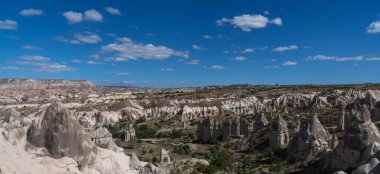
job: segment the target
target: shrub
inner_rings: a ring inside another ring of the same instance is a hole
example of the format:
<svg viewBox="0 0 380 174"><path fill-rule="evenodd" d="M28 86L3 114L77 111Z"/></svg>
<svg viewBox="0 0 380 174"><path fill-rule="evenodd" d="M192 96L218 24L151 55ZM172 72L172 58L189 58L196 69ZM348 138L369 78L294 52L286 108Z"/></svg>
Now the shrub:
<svg viewBox="0 0 380 174"><path fill-rule="evenodd" d="M181 130L173 129L171 133L171 137L174 138L180 138L183 134Z"/></svg>
<svg viewBox="0 0 380 174"><path fill-rule="evenodd" d="M135 121L135 124L139 124L145 122L146 122L146 121L145 117L141 117Z"/></svg>
<svg viewBox="0 0 380 174"><path fill-rule="evenodd" d="M151 128L146 124L142 124L140 125L136 125L135 127L136 137L141 139L142 138L155 138L155 135L157 131L156 129Z"/></svg>
<svg viewBox="0 0 380 174"><path fill-rule="evenodd" d="M128 142L127 143L127 148L132 149L136 148L136 147L138 143L136 139L134 138L133 138Z"/></svg>

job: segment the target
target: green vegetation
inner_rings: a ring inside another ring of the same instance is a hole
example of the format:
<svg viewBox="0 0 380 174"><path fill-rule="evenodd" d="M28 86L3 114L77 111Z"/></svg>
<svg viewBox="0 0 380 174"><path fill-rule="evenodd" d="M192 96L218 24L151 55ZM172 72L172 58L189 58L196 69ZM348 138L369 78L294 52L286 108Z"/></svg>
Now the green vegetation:
<svg viewBox="0 0 380 174"><path fill-rule="evenodd" d="M125 131L119 131L122 130L127 124L127 120L122 118L118 120L119 121L112 125L111 124L103 126L108 129L112 135L113 139L114 138L124 139L125 135Z"/></svg>
<svg viewBox="0 0 380 174"><path fill-rule="evenodd" d="M148 126L147 124L142 124L138 125L135 125L135 129L134 127L136 133L136 137L140 139L143 138L155 138L156 136L156 134L157 130Z"/></svg>
<svg viewBox="0 0 380 174"><path fill-rule="evenodd" d="M197 125L198 121L196 119L192 119L190 122L190 126L194 126Z"/></svg>
<svg viewBox="0 0 380 174"><path fill-rule="evenodd" d="M174 152L178 154L187 155L191 154L191 150L189 145L178 145L174 147Z"/></svg>
<svg viewBox="0 0 380 174"><path fill-rule="evenodd" d="M146 121L145 117L141 117L135 121L135 124L138 124L146 122Z"/></svg>
<svg viewBox="0 0 380 174"><path fill-rule="evenodd" d="M182 173L180 169L176 168L170 170L170 174L181 174Z"/></svg>
<svg viewBox="0 0 380 174"><path fill-rule="evenodd" d="M212 174L217 172L218 171L226 171L230 168L232 167L233 160L232 156L229 152L225 150L221 150L216 146L213 147L209 149L210 152L206 154L206 157L211 161L209 166L198 163L197 166L197 171L206 174Z"/></svg>
<svg viewBox="0 0 380 174"><path fill-rule="evenodd" d="M182 134L183 136L182 130L173 129L171 133L171 138L181 138Z"/></svg>
<svg viewBox="0 0 380 174"><path fill-rule="evenodd" d="M135 149L136 148L138 143L136 138L132 138L128 143L127 141L127 148L130 149Z"/></svg>

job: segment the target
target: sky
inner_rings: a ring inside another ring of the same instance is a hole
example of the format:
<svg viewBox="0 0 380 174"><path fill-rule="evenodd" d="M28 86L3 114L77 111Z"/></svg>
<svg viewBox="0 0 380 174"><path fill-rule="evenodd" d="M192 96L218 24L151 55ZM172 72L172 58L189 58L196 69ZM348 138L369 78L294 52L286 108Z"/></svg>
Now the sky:
<svg viewBox="0 0 380 174"><path fill-rule="evenodd" d="M136 0L132 1L114 0L57 0L53 1L39 0L18 1L2 0L0 4L0 78L30 78L43 79L52 78L80 80L89 80L100 85L117 85L143 87L181 87L238 84L334 84L371 83L380 82L380 1L370 0L365 1L349 0L233 0Z"/></svg>

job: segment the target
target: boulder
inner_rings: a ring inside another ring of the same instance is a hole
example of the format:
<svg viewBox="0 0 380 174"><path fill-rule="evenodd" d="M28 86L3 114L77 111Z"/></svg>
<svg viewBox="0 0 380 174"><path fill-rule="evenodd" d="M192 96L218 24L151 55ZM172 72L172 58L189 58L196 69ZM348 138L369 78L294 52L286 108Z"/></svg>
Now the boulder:
<svg viewBox="0 0 380 174"><path fill-rule="evenodd" d="M339 141L336 135L333 135L330 142L330 148L333 149L338 145Z"/></svg>
<svg viewBox="0 0 380 174"><path fill-rule="evenodd" d="M96 146L92 143L89 137L85 132L83 128L74 117L72 113L65 109L61 103L52 103L47 109L42 119L39 123L34 120L31 125L27 132L27 139L29 143L37 147L45 147L52 157L59 158L66 156L76 159L82 159L90 154L91 152L96 150Z"/></svg>
<svg viewBox="0 0 380 174"><path fill-rule="evenodd" d="M379 148L377 143L380 143L380 134L376 126L372 122L370 118L370 114L368 108L365 105L361 106L352 108L348 118L349 122L349 125L345 131L344 136L342 140L334 150L331 156L331 160L326 161L326 165L331 169L340 169L345 170L351 168L355 168L371 159L371 158L376 152Z"/></svg>
<svg viewBox="0 0 380 174"><path fill-rule="evenodd" d="M142 165L135 153L132 153L130 163L129 165L131 169L138 170L140 170L142 167Z"/></svg>
<svg viewBox="0 0 380 174"><path fill-rule="evenodd" d="M327 130L325 130L318 118L317 115L314 115L307 124L302 127L300 131L293 136L288 146L287 154L290 160L311 160L313 159L322 152L329 149L329 143L331 139L331 136Z"/></svg>
<svg viewBox="0 0 380 174"><path fill-rule="evenodd" d="M158 168L151 163L150 162L144 166L140 171L139 174L161 174L160 170L158 169L160 168Z"/></svg>
<svg viewBox="0 0 380 174"><path fill-rule="evenodd" d="M266 116L262 113L260 116L255 118L254 125L254 130L257 130L267 126L268 124L268 122Z"/></svg>
<svg viewBox="0 0 380 174"><path fill-rule="evenodd" d="M367 163L360 166L355 170L351 173L354 174L367 174L371 173L372 174L376 174L380 173L380 169L379 160L376 158L371 159L368 163Z"/></svg>
<svg viewBox="0 0 380 174"><path fill-rule="evenodd" d="M283 120L281 116L278 116L271 127L270 132L269 142L271 147L285 147L288 145L289 141L289 134L287 126L287 122L284 120Z"/></svg>
<svg viewBox="0 0 380 174"><path fill-rule="evenodd" d="M169 157L169 152L167 151L163 148L162 147L160 154L160 162L163 163L171 163L170 156Z"/></svg>

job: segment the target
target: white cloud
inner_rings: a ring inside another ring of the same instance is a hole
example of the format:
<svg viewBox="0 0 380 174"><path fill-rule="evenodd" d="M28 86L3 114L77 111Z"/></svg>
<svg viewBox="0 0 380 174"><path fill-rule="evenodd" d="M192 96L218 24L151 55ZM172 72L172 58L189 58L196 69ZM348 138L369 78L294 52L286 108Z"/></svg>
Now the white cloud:
<svg viewBox="0 0 380 174"><path fill-rule="evenodd" d="M103 59L106 61L112 61L119 62L128 61L129 59L130 58L116 57L110 57Z"/></svg>
<svg viewBox="0 0 380 174"><path fill-rule="evenodd" d="M101 22L103 21L103 17L101 13L94 9L91 9L86 11L85 10L84 14L83 14L79 12L68 11L64 13L63 14L63 15L66 19L69 24L74 24L79 23L85 20L88 21L92 21Z"/></svg>
<svg viewBox="0 0 380 174"><path fill-rule="evenodd" d="M41 50L41 48L35 47L31 45L30 45L26 44L28 45L24 45L23 44L22 49L29 50Z"/></svg>
<svg viewBox="0 0 380 174"><path fill-rule="evenodd" d="M239 56L237 57L232 58L232 60L237 61L245 61L249 59L243 56Z"/></svg>
<svg viewBox="0 0 380 174"><path fill-rule="evenodd" d="M75 71L77 70L64 64L57 63L46 61L16 61L12 63L19 65L25 66L27 67L23 68L21 69L25 71L44 72L70 72Z"/></svg>
<svg viewBox="0 0 380 174"><path fill-rule="evenodd" d="M21 68L17 67L11 66L8 66L4 67L0 67L0 71L5 70L18 70Z"/></svg>
<svg viewBox="0 0 380 174"><path fill-rule="evenodd" d="M32 56L29 55L25 56L21 56L20 58L24 60L35 61L49 61L50 59L51 58L40 56Z"/></svg>
<svg viewBox="0 0 380 174"><path fill-rule="evenodd" d="M160 70L165 71L169 71L170 72L174 70L173 68L163 68Z"/></svg>
<svg viewBox="0 0 380 174"><path fill-rule="evenodd" d="M103 46L102 47L102 51L112 53L116 53L116 56L113 58L107 58L108 61L125 61L130 59L134 60L138 59L155 60L163 60L173 56L177 56L187 58L189 57L188 52L186 52L176 51L172 49L165 46L160 45L156 46L152 44L147 44L137 43L128 38L124 37L125 38L116 38L118 39L114 43Z"/></svg>
<svg viewBox="0 0 380 174"><path fill-rule="evenodd" d="M314 61L323 61L330 60L339 62L348 61L380 61L380 57L366 57L362 56L348 57L343 57L329 56L321 55L318 55L314 56L310 56L305 60Z"/></svg>
<svg viewBox="0 0 380 174"><path fill-rule="evenodd" d="M204 48L198 45L194 45L196 44L192 45L192 48L195 50L204 50Z"/></svg>
<svg viewBox="0 0 380 174"><path fill-rule="evenodd" d="M279 26L282 26L283 22L282 24L282 19L280 18L274 18L276 19L272 19L271 22L272 23Z"/></svg>
<svg viewBox="0 0 380 174"><path fill-rule="evenodd" d="M39 9L35 9L31 8L29 9L25 9L19 12L21 15L26 16L35 16L42 15L45 13L41 10Z"/></svg>
<svg viewBox="0 0 380 174"><path fill-rule="evenodd" d="M193 65L198 65L200 61L198 60L191 60L193 61L186 62L186 64Z"/></svg>
<svg viewBox="0 0 380 174"><path fill-rule="evenodd" d="M97 65L102 64L102 63L98 61L94 61L90 60L92 61L88 61L85 63L92 65Z"/></svg>
<svg viewBox="0 0 380 174"><path fill-rule="evenodd" d="M5 20L0 20L0 31L1 29L10 30L16 30L18 26L17 22L12 20L8 20L9 19Z"/></svg>
<svg viewBox="0 0 380 174"><path fill-rule="evenodd" d="M373 34L378 33L380 32L380 21L374 21L376 22L372 22L367 28L367 33Z"/></svg>
<svg viewBox="0 0 380 174"><path fill-rule="evenodd" d="M68 12L63 13L64 18L65 17L69 24L73 24L78 23L83 21L83 14L81 13L70 11L66 11Z"/></svg>
<svg viewBox="0 0 380 174"><path fill-rule="evenodd" d="M95 59L97 60L101 58L101 56L97 54L93 54L89 56L90 58Z"/></svg>
<svg viewBox="0 0 380 174"><path fill-rule="evenodd" d="M98 43L102 41L102 38L98 35L94 33L90 32L86 32L84 33L75 33L72 39L68 39L64 37L60 36L56 37L55 39L62 42L73 44L94 44Z"/></svg>
<svg viewBox="0 0 380 174"><path fill-rule="evenodd" d="M88 10L84 12L84 19L90 21L95 21L99 22L103 21L103 17L97 10L93 9L89 10Z"/></svg>
<svg viewBox="0 0 380 174"><path fill-rule="evenodd" d="M264 13L265 15L269 15L271 13L267 10L265 10Z"/></svg>
<svg viewBox="0 0 380 174"><path fill-rule="evenodd" d="M229 24L233 25L234 28L239 28L246 32L250 32L252 29L256 29L265 28L268 24L272 24L280 26L282 25L282 21L281 18L277 18L270 20L266 17L261 15L256 14L254 15L243 14L245 15L238 16L234 16L232 19L224 18L220 19L215 22L219 25Z"/></svg>
<svg viewBox="0 0 380 174"><path fill-rule="evenodd" d="M124 72L116 72L115 75L122 76L126 76L130 75L130 73Z"/></svg>
<svg viewBox="0 0 380 174"><path fill-rule="evenodd" d="M95 44L103 40L101 38L99 35L92 33L88 33L84 34L76 33L73 37L81 43L91 44Z"/></svg>
<svg viewBox="0 0 380 174"><path fill-rule="evenodd" d="M287 66L292 66L297 65L297 62L293 61L288 61L283 63L280 65Z"/></svg>
<svg viewBox="0 0 380 174"><path fill-rule="evenodd" d="M115 15L121 15L120 10L112 7L106 7L105 10L109 13Z"/></svg>
<svg viewBox="0 0 380 174"><path fill-rule="evenodd" d="M209 35L204 35L203 38L206 39L212 39L215 38Z"/></svg>
<svg viewBox="0 0 380 174"><path fill-rule="evenodd" d="M251 48L246 48L241 52L244 53L250 53L255 52L255 50Z"/></svg>
<svg viewBox="0 0 380 174"><path fill-rule="evenodd" d="M288 45L290 46L286 46L278 47L272 50L276 52L280 52L294 50L298 49L298 46L294 45Z"/></svg>
<svg viewBox="0 0 380 174"><path fill-rule="evenodd" d="M223 70L226 68L224 66L218 65L213 65L209 67L210 69L217 70Z"/></svg>

